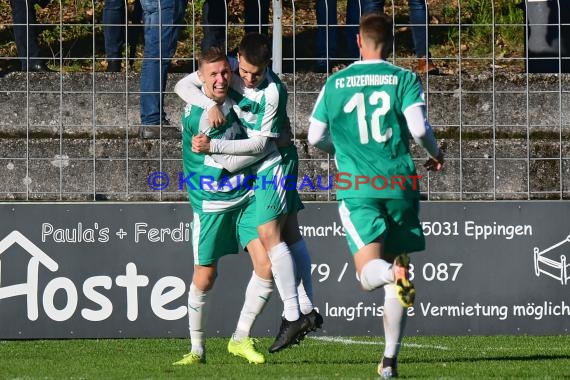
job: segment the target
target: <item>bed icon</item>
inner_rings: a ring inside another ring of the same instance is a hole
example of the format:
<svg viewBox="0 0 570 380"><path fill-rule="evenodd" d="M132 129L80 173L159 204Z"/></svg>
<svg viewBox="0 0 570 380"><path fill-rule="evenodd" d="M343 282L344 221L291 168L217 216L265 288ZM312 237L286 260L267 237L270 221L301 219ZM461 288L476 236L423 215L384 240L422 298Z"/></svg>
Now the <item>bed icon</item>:
<svg viewBox="0 0 570 380"><path fill-rule="evenodd" d="M570 276L568 273L569 264L567 264L567 259L565 254L556 249L567 243L570 243L570 235L562 241L552 246L541 251L536 246L534 249L534 265L535 273L538 278L542 273L560 281L562 285L566 285Z"/></svg>

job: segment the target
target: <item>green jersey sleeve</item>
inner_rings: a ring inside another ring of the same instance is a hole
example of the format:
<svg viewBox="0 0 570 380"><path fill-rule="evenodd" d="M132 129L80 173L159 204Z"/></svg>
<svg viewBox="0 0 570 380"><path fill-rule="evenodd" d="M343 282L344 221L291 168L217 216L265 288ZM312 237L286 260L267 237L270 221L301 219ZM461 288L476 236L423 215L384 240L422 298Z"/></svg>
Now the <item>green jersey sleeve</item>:
<svg viewBox="0 0 570 380"><path fill-rule="evenodd" d="M425 101L424 92L420 80L416 74L408 71L403 71L402 80L403 84L402 89L403 89L402 98L402 113L408 108L412 106L425 105Z"/></svg>

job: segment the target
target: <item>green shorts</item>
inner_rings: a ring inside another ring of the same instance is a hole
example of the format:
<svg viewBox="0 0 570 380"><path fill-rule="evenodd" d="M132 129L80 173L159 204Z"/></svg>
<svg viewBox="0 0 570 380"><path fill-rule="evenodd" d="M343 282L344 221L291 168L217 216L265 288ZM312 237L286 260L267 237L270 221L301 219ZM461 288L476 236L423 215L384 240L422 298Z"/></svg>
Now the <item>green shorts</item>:
<svg viewBox="0 0 570 380"><path fill-rule="evenodd" d="M285 178L284 185L286 192L287 214L293 214L305 208L300 198L297 188L299 184L298 167L299 169L299 160L296 145L291 145L287 147L279 149L282 159L281 164L283 168L283 173Z"/></svg>
<svg viewBox="0 0 570 380"><path fill-rule="evenodd" d="M237 235L237 219L241 210L237 209L223 213L199 213L195 212L192 224L192 243L193 249L194 265L210 265L215 263L222 257L226 255L239 253L239 249Z"/></svg>
<svg viewBox="0 0 570 380"><path fill-rule="evenodd" d="M276 164L271 167L257 172L257 178L254 189L256 205L257 223L258 226L277 219L287 213L286 193L285 186L282 185L283 179L283 168L280 164Z"/></svg>
<svg viewBox="0 0 570 380"><path fill-rule="evenodd" d="M243 206L238 216L237 223L237 227L238 239L241 246L245 249L250 242L258 238L257 223L256 205L255 198L251 198L247 204Z"/></svg>
<svg viewBox="0 0 570 380"><path fill-rule="evenodd" d="M349 247L353 255L366 245L370 244L380 237L384 239L384 252L391 254L409 253L425 249L425 240L418 216L419 208L419 199L391 199L369 198L346 198L339 201L339 214L344 227Z"/></svg>
<svg viewBox="0 0 570 380"><path fill-rule="evenodd" d="M226 255L239 253L240 249L239 245L246 247L248 243L258 237L256 221L256 207L254 198L251 198L243 207L222 213L194 213L194 218L192 222L192 240L194 261L194 265L210 265L215 263L222 257Z"/></svg>

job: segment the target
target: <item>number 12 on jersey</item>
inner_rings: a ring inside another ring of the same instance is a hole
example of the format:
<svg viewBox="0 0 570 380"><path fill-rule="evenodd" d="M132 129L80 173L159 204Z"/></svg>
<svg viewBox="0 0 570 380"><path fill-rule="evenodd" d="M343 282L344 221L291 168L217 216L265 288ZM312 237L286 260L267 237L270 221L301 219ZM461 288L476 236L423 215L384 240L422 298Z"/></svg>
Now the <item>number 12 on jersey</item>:
<svg viewBox="0 0 570 380"><path fill-rule="evenodd" d="M384 91L374 91L368 98L368 103L372 106L378 106L374 110L371 116L371 123L370 130L372 137L375 141L380 143L385 142L391 138L392 134L392 129L388 128L385 134L381 133L380 117L385 115L390 109L390 97L388 93ZM353 112L356 109L360 143L365 144L369 144L369 127L366 119L365 96L362 92L356 92L344 106L343 111L348 114Z"/></svg>

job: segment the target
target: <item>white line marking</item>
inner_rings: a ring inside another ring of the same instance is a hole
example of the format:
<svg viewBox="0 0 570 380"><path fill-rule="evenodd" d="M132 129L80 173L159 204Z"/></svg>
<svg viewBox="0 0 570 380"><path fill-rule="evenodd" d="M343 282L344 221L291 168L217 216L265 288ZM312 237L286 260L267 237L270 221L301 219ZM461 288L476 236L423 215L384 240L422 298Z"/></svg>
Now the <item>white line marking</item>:
<svg viewBox="0 0 570 380"><path fill-rule="evenodd" d="M347 338L336 337L322 336L318 336L316 337L309 337L312 339L328 342L347 344L373 345L384 345L384 342L363 341L355 340ZM432 345L424 345L412 343L402 343L402 346L412 347L419 348L424 348L444 350L449 350L449 348L444 346Z"/></svg>

